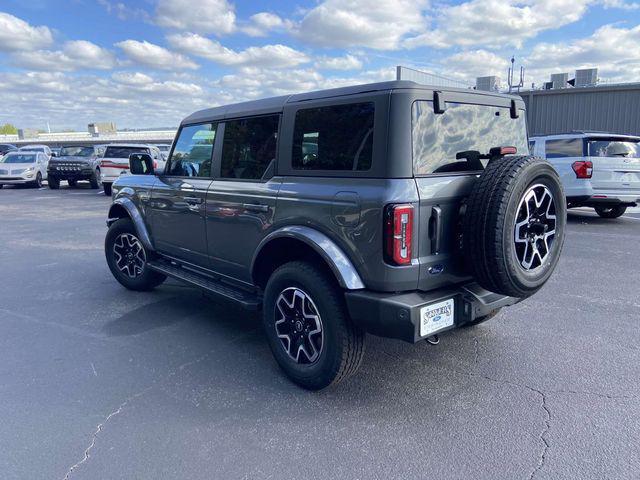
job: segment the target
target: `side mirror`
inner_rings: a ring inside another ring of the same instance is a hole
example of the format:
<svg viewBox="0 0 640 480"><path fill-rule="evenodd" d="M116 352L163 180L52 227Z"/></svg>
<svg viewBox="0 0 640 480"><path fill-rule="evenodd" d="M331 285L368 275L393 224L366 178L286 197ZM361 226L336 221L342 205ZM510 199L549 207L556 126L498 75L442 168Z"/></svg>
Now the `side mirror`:
<svg viewBox="0 0 640 480"><path fill-rule="evenodd" d="M146 153L136 153L130 155L129 158L130 173L136 175L154 175L154 163L152 158L150 154Z"/></svg>

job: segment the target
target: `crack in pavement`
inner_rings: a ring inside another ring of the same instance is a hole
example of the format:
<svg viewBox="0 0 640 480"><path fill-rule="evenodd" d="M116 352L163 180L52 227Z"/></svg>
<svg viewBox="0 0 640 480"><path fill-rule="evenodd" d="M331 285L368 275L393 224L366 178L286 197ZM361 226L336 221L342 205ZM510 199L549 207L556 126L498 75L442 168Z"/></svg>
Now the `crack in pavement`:
<svg viewBox="0 0 640 480"><path fill-rule="evenodd" d="M95 447L98 436L108 422L114 417L120 414L129 403L145 394L149 391L176 375L179 372L185 371L184 369L199 363L204 360L216 350L212 349L193 360L184 363L174 368L159 380L155 381L150 385L141 391L129 397L119 405L117 409L108 414L102 422L98 424L92 435L90 443L84 452L83 458L75 464L69 468L62 480L69 480L74 470L89 460L91 450ZM239 340L256 332L260 328L256 328L238 335L224 344L228 345L232 344Z"/></svg>
<svg viewBox="0 0 640 480"><path fill-rule="evenodd" d="M123 409L129 402L142 395L156 385L151 385L145 389L129 397L123 402L122 402L118 408L105 417L105 419L99 424L97 426L92 436L89 446L85 449L83 458L78 462L69 468L66 474L63 478L63 480L68 480L75 469L76 469L86 462L90 456L90 452L94 447L99 434L110 419L121 413Z"/></svg>

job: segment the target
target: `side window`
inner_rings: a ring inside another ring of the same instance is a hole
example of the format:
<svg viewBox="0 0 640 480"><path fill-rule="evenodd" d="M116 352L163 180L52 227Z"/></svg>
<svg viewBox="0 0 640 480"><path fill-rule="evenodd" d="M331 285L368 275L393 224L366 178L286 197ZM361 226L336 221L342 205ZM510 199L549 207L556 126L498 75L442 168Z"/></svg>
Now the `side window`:
<svg viewBox="0 0 640 480"><path fill-rule="evenodd" d="M569 139L547 140L545 143L545 156L548 158L583 157L583 140L580 138Z"/></svg>
<svg viewBox="0 0 640 480"><path fill-rule="evenodd" d="M221 178L250 179L261 179L271 163L275 160L279 119L279 115L267 116L229 121L225 122L224 138L222 151Z"/></svg>
<svg viewBox="0 0 640 480"><path fill-rule="evenodd" d="M530 140L529 143L529 154L532 155L534 154L535 146L536 141Z"/></svg>
<svg viewBox="0 0 640 480"><path fill-rule="evenodd" d="M368 102L297 110L294 131L292 158L292 165L294 169L307 170L362 171L371 169L373 150L374 114L374 103Z"/></svg>
<svg viewBox="0 0 640 480"><path fill-rule="evenodd" d="M216 130L216 124L206 123L208 124L193 125L185 126L181 129L173 151L169 160L170 164L167 170L168 175L176 176L199 177L211 177L211 172L212 156ZM157 154L154 148L153 155Z"/></svg>

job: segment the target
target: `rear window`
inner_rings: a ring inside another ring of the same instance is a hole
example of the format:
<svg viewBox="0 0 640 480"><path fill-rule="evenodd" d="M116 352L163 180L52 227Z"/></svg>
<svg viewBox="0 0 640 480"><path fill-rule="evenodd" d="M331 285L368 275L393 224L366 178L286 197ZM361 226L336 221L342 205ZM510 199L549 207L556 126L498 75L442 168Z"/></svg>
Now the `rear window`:
<svg viewBox="0 0 640 480"><path fill-rule="evenodd" d="M640 145L638 141L634 141L615 139L590 139L588 142L588 151L590 156L605 157L623 157L636 158L640 157Z"/></svg>
<svg viewBox="0 0 640 480"><path fill-rule="evenodd" d="M372 159L374 123L374 103L362 103L305 109L299 110L296 114L292 158L292 165L294 169L305 170L363 171L371 169Z"/></svg>
<svg viewBox="0 0 640 480"><path fill-rule="evenodd" d="M412 108L412 131L414 174L421 175L450 172L468 172L477 171L477 167L465 159L456 159L457 152L476 151L486 155L492 147L505 146L515 146L519 154L527 154L529 149L525 118L522 112L517 119L511 118L509 107L503 107L457 103L447 103L447 108L443 114L434 114L432 101L415 101Z"/></svg>
<svg viewBox="0 0 640 480"><path fill-rule="evenodd" d="M545 143L545 156L548 158L583 157L583 142L582 138L572 138L566 139L547 140Z"/></svg>
<svg viewBox="0 0 640 480"><path fill-rule="evenodd" d="M126 158L128 159L131 154L136 153L149 153L149 149L145 147L124 147L110 146L106 148L104 158Z"/></svg>

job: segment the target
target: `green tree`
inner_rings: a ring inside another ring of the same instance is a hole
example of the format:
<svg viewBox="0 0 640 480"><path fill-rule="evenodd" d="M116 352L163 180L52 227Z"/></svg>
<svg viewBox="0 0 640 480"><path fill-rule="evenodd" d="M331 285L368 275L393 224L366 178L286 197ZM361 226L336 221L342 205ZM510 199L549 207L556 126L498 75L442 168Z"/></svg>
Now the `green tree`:
<svg viewBox="0 0 640 480"><path fill-rule="evenodd" d="M9 123L3 124L5 125L0 126L0 134L5 135L14 135L18 133L18 129L13 125Z"/></svg>

